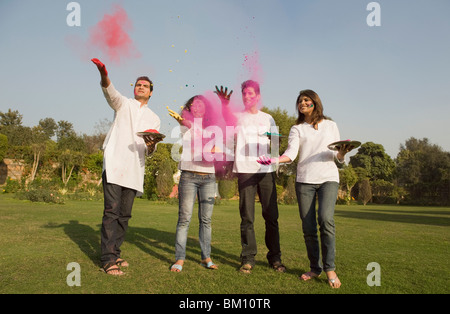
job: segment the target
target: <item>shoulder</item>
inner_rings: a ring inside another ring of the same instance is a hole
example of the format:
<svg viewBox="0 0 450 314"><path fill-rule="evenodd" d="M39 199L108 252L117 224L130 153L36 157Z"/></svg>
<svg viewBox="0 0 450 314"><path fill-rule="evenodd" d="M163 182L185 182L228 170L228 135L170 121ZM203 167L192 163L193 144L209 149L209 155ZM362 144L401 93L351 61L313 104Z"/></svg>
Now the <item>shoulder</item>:
<svg viewBox="0 0 450 314"><path fill-rule="evenodd" d="M269 114L262 111L258 111L257 116L258 114L258 118L264 119L270 121L274 121L274 118Z"/></svg>

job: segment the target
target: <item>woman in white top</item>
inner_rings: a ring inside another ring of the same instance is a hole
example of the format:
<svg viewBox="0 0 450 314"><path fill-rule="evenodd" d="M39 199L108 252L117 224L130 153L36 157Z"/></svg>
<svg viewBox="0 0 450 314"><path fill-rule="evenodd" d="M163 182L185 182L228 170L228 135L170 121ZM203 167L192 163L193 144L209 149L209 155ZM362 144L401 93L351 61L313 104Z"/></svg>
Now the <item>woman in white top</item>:
<svg viewBox="0 0 450 314"><path fill-rule="evenodd" d="M176 231L175 256L176 262L172 265L170 270L174 272L181 272L186 255L186 246L189 227L196 198L197 196L199 209L198 215L199 219L199 240L201 251L201 265L208 269L217 269L218 267L212 261L210 257L211 249L211 220L215 198L215 169L213 160L211 160L209 154L204 154L204 139L210 138L205 133L206 120L205 115L210 105L207 99L201 95L197 95L188 100L183 109L181 116L173 111L169 110L170 115L176 119L182 126L183 138L183 150L179 164L179 168L181 172L178 191L179 203L178 221Z"/></svg>
<svg viewBox="0 0 450 314"><path fill-rule="evenodd" d="M290 129L288 148L282 156L277 158L270 158L261 156L258 162L264 164L292 162L299 155L296 180L296 191L303 230L311 270L299 278L305 281L319 276L322 271L326 272L329 283L332 288L339 288L341 283L335 272L335 238L334 209L337 196L339 181L339 175L335 160L343 164L345 154L352 148L345 145L341 146L339 151L330 151L327 146L332 143L341 140L337 124L324 116L322 103L318 95L313 90L302 90L299 95L296 104L298 115L297 123ZM320 260L319 240L317 233L317 224L319 224L322 259L322 264ZM316 195L318 200L318 223L316 219Z"/></svg>

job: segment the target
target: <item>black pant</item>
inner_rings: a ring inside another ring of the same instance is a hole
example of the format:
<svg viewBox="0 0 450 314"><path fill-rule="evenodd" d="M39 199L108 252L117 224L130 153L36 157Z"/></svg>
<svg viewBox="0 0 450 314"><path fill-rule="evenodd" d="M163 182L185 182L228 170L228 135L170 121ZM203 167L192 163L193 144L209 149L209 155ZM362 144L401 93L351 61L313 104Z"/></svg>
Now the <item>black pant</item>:
<svg viewBox="0 0 450 314"><path fill-rule="evenodd" d="M281 255L279 239L277 197L275 179L275 173L242 173L238 174L238 184L240 200L239 205L241 220L241 242L242 246L241 259L242 264L248 264L255 266L255 257L257 253L257 247L254 229L255 205L255 199L256 193L258 193L262 208L262 214L265 221L266 232L265 233L265 242L268 249L267 257L269 264L279 261L281 262Z"/></svg>
<svg viewBox="0 0 450 314"><path fill-rule="evenodd" d="M121 251L120 247L123 243L128 226L128 222L131 217L131 212L133 204L137 191L132 189L127 188L114 184L107 183L106 172L104 171L102 176L104 196L104 209L101 232L101 261L102 265L112 262L115 262L120 256Z"/></svg>

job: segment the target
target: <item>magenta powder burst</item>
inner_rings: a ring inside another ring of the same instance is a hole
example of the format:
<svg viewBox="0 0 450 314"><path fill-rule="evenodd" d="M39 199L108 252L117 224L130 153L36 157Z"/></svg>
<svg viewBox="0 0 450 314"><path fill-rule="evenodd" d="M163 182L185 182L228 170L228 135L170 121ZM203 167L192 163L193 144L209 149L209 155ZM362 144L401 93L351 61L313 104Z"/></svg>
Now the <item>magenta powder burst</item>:
<svg viewBox="0 0 450 314"><path fill-rule="evenodd" d="M102 54L112 62L118 64L120 63L122 59L131 58L139 58L141 55L136 48L128 33L128 32L132 30L132 23L124 9L120 5L114 5L112 14L105 14L102 19L93 27L89 30L90 36L87 43L90 47L97 48Z"/></svg>

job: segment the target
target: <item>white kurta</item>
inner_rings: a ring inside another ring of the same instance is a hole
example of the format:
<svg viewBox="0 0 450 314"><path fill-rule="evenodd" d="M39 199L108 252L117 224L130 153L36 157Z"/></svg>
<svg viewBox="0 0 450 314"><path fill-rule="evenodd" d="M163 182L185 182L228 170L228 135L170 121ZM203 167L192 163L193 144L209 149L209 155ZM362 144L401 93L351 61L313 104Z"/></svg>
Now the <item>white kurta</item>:
<svg viewBox="0 0 450 314"><path fill-rule="evenodd" d="M106 173L108 183L114 184L133 189L137 191L137 196L142 195L144 178L146 145L143 139L136 134L149 129L155 129L159 131L160 125L160 118L146 105L140 107L141 103L135 99L124 97L117 91L112 83L106 88L101 88L108 103L115 112L113 123L107 135L103 145L104 154L103 165L103 169Z"/></svg>
<svg viewBox="0 0 450 314"><path fill-rule="evenodd" d="M327 146L332 143L340 140L340 134L336 123L326 119L317 125L319 130L315 130L313 126L307 123L303 123L292 127L290 131L289 138L288 147L284 154L293 160L299 155L296 181L301 183L320 184L329 181L339 182L339 173L335 161L337 151L331 151Z"/></svg>

